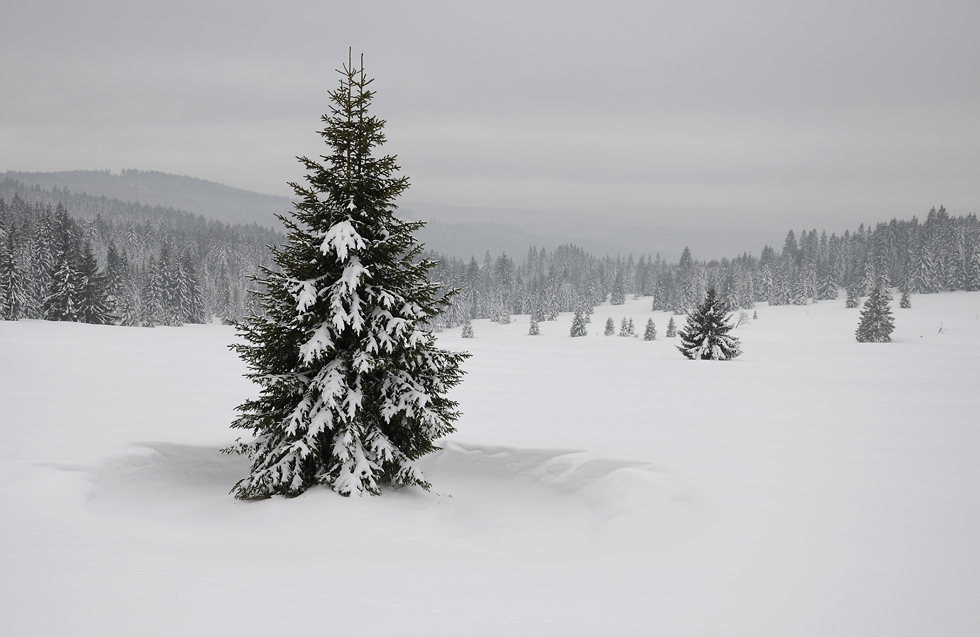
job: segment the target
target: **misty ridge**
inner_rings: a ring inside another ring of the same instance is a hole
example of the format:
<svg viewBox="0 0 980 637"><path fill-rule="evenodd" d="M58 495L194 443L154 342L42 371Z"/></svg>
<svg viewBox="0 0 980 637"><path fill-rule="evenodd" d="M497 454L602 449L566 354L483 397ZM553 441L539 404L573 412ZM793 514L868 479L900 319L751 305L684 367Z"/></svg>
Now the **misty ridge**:
<svg viewBox="0 0 980 637"><path fill-rule="evenodd" d="M479 221L467 220L474 211L434 205L408 204L398 210L404 217L428 220L418 237L438 263L431 276L445 287L461 290L433 328L446 329L480 318L507 323L512 315L530 314L540 321L554 320L560 312L588 311L608 299L615 306L628 298L651 297L651 309L685 313L714 288L732 311L766 301L771 305L803 304L836 298L866 296L880 280L909 294L980 289L980 226L975 215L951 216L942 207L928 211L923 221L894 219L837 233L773 230L778 250L765 241L758 254L741 248L754 233L716 232L730 238L731 249L719 258L704 259L695 240L678 248L677 240L697 234L689 229L661 233L632 230L633 250L626 250L616 233L631 231L610 221L603 235L604 219L579 220L590 234L566 241L551 230L569 230L556 213L526 219L521 211L481 210ZM94 301L106 306L102 322L129 325L176 325L208 321L212 316L235 322L260 309L249 291L251 278L270 265L268 246L285 240L275 215L289 212L290 199L246 191L198 179L148 171L127 170L115 175L108 171L74 171L58 173L8 173L0 182L0 300L3 318L52 318L70 321L47 306L61 267L86 268L98 283Z"/></svg>
<svg viewBox="0 0 980 637"><path fill-rule="evenodd" d="M413 201L410 196L398 206L400 217L428 222L418 237L433 253L464 259L486 252L521 254L531 246L553 249L565 244L574 244L597 256L618 256L654 252L671 261L679 258L685 246L703 258L719 258L757 249L761 245L781 241L786 229L760 228L746 223L743 229L733 228L730 223L691 226L680 212L668 216L670 221L644 224L636 220L636 215L618 214L615 209L588 214L568 212L454 206ZM155 216L189 213L230 224L254 224L280 231L284 228L275 215L290 211L293 201L286 197L258 193L196 178L151 171L125 169L117 173L106 170L82 170L44 173L7 171L2 178L43 191L50 191L52 196L32 195L54 205L60 200L75 215L88 218L111 216L109 211L122 203L139 204ZM109 201L91 201L93 197Z"/></svg>

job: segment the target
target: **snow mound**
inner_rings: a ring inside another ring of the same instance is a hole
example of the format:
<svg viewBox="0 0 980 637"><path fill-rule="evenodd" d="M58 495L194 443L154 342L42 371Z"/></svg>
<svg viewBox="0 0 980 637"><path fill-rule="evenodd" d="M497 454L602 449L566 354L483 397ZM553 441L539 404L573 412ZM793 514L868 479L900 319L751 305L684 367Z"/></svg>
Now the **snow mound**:
<svg viewBox="0 0 980 637"><path fill-rule="evenodd" d="M86 473L90 484L87 496L87 509L98 515L127 517L185 523L192 526L198 522L204 522L233 501L229 491L236 481L248 472L248 460L242 456L223 454L218 448L161 442L147 442L137 444L93 467L64 466L59 468Z"/></svg>
<svg viewBox="0 0 980 637"><path fill-rule="evenodd" d="M526 449L469 445L452 442L423 462L423 469L438 493L459 500L464 498L481 503L495 502L494 510L504 518L509 510L515 525L521 521L518 512L531 509L539 520L552 518L557 535L596 536L619 540L623 534L643 534L683 526L693 512L697 501L688 485L675 473L662 467L635 460L603 457L591 452L550 449Z"/></svg>
<svg viewBox="0 0 980 637"><path fill-rule="evenodd" d="M402 541L407 538L453 544L476 541L488 550L508 550L519 544L550 551L603 540L620 541L625 536L670 535L689 524L698 502L680 476L664 468L634 460L602 457L592 452L483 446L451 442L419 463L434 488L427 493L419 489L388 490L381 498L344 499L325 489L315 489L287 503L282 497L258 502L235 501L228 490L249 471L246 458L222 454L217 448L160 442L137 444L97 466L66 465L53 467L87 477L86 509L95 516L147 527L163 525L191 536L208 528L243 524L255 530L282 525L299 525L308 529L324 523L347 527L333 539L341 541ZM235 536L247 544L250 536L236 531ZM389 515L401 521L400 527L392 527Z"/></svg>

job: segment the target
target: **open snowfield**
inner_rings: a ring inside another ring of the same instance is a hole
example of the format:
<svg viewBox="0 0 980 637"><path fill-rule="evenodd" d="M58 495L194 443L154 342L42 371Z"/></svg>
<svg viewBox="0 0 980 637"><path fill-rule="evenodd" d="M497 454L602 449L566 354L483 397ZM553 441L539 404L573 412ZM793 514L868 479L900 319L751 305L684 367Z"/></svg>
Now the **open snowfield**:
<svg viewBox="0 0 980 637"><path fill-rule="evenodd" d="M32 321L0 322L0 635L774 635L979 635L980 613L980 292L913 296L913 310L894 309L897 327L892 344L858 344L853 337L859 315L840 300L807 306L757 307L759 318L733 332L743 340L744 356L727 363L687 361L664 336L668 315L649 312L649 298L596 309L587 338L569 339L570 314L541 325L542 336L527 337L527 316L507 326L474 321L475 340L460 340L458 328L440 336L443 347L472 351L464 383L455 391L464 415L443 450L422 460L433 491L391 491L379 498L345 499L321 488L293 500L235 501L227 492L247 470L247 461L218 453L238 435L228 428L235 406L252 393L241 362L226 348L235 332L219 325L143 329ZM651 315L658 325L658 341L600 336L607 316L632 317L640 334Z"/></svg>

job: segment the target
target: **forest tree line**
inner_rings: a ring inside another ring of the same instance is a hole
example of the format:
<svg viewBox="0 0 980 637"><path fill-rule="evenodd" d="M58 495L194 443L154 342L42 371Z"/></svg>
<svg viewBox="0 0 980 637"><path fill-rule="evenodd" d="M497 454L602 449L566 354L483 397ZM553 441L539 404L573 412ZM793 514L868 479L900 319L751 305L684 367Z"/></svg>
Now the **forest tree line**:
<svg viewBox="0 0 980 637"><path fill-rule="evenodd" d="M890 221L839 235L814 230L788 233L780 251L766 245L758 257L746 253L732 259L697 261L686 247L677 263L669 263L655 255L598 258L569 243L550 251L531 247L520 263L506 253L493 257L488 250L480 261L424 255L438 261L430 275L446 289L459 289L446 312L437 319L434 329L458 326L473 318L507 322L512 315L531 314L539 321L554 320L560 312L587 312L605 300L622 305L628 296L651 298L651 309L686 314L713 288L730 309L748 309L760 301L775 305L809 303L833 299L843 292L855 297L867 296L878 282L911 294L980 289L980 226L975 215L952 217L942 207L930 210L924 221ZM180 211L58 191L25 190L7 179L0 184L0 319L34 318L134 325L176 325L208 321L215 317L235 321L260 310L249 290L250 278L271 264L268 246L282 242L282 234L256 225L232 226ZM83 211L81 215L62 204L62 196Z"/></svg>
<svg viewBox="0 0 980 637"><path fill-rule="evenodd" d="M189 214L133 215L118 214L111 218L78 219L61 203L28 202L16 192L10 201L0 198L0 318L11 320L26 318L144 326L202 323L216 317L238 321L258 308L248 292L249 279L260 265L269 263L268 245L282 240L278 233L256 226L230 226Z"/></svg>
<svg viewBox="0 0 980 637"><path fill-rule="evenodd" d="M532 247L520 265L504 253L494 259L488 251L481 260L440 259L433 276L447 288L460 289L438 327L452 327L478 317L507 323L514 314L533 314L537 320L553 320L559 312L586 311L607 299L614 305L623 304L628 296L652 298L651 309L684 314L704 299L708 289L715 289L730 310L749 309L761 301L770 305L803 304L834 299L844 292L853 297L868 296L878 283L911 294L961 290L980 291L980 225L975 215L953 217L942 207L930 210L925 220L892 221L832 235L814 229L796 234L790 230L780 251L766 245L758 258L747 253L732 259L696 261L686 247L677 263L667 263L657 255L597 258L570 244L549 252Z"/></svg>

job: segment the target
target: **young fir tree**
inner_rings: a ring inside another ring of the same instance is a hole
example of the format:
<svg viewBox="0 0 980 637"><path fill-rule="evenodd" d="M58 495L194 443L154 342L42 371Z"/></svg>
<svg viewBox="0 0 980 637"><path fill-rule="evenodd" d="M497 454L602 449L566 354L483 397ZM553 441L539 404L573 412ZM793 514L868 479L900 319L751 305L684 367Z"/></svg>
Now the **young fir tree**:
<svg viewBox="0 0 980 637"><path fill-rule="evenodd" d="M905 290L902 294L900 298L900 308L905 309L911 309L911 303L909 291Z"/></svg>
<svg viewBox="0 0 980 637"><path fill-rule="evenodd" d="M690 359L711 360L727 360L737 357L741 353L739 339L728 335L734 326L729 323L730 316L724 303L716 295L714 289L709 289L704 301L689 314L685 326L679 333L682 343L678 348L684 356Z"/></svg>
<svg viewBox="0 0 980 637"><path fill-rule="evenodd" d="M468 317L463 324L461 330L461 338L474 338L474 332L471 321Z"/></svg>
<svg viewBox="0 0 980 637"><path fill-rule="evenodd" d="M570 337L578 337L587 336L587 324L582 312L576 309L570 329Z"/></svg>
<svg viewBox="0 0 980 637"><path fill-rule="evenodd" d="M340 70L340 87L330 92L331 104L320 133L328 148L321 162L299 157L307 172L305 185L291 184L298 200L290 217L280 216L288 231L286 243L272 249L276 269L263 269L259 295L265 315L253 315L237 327L247 343L232 346L250 367L249 378L261 385L260 397L241 404L232 427L251 431L255 438L226 450L247 454L252 461L250 475L238 482L232 492L242 499L297 495L320 483L343 495L380 494L382 485L430 487L414 462L436 448L433 441L453 431L458 405L445 394L462 380L461 362L469 355L440 350L426 324L448 305L448 300L426 276L435 262L420 258L421 246L412 234L424 224L396 219L394 199L409 185L391 156L378 157L374 150L385 142L384 121L367 113L373 94L361 61L360 69L350 61Z"/></svg>
<svg viewBox="0 0 980 637"><path fill-rule="evenodd" d="M624 317L621 322L620 326L620 330L618 336L621 337L625 337L629 336L629 327L628 322L626 317Z"/></svg>
<svg viewBox="0 0 980 637"><path fill-rule="evenodd" d="M59 206L59 221L56 247L48 294L44 301L44 318L53 321L79 321L78 298L79 278L71 222L63 208Z"/></svg>
<svg viewBox="0 0 980 637"><path fill-rule="evenodd" d="M673 316L671 316L668 322L665 335L666 337L671 338L675 337L677 333L675 320Z"/></svg>
<svg viewBox="0 0 980 637"><path fill-rule="evenodd" d="M644 334L644 341L652 341L656 340L657 332L655 324L652 318L647 322Z"/></svg>
<svg viewBox="0 0 980 637"><path fill-rule="evenodd" d="M849 309L853 309L858 307L860 303L856 288L852 286L848 286L847 290L847 294L845 302L845 307Z"/></svg>
<svg viewBox="0 0 980 637"><path fill-rule="evenodd" d="M615 324L613 318L609 317L605 323L604 332L604 336L611 336L615 334Z"/></svg>
<svg viewBox="0 0 980 637"><path fill-rule="evenodd" d="M25 316L25 312L28 304L28 289L23 274L17 264L16 253L13 233L9 232L0 245L0 320L17 320Z"/></svg>
<svg viewBox="0 0 980 637"><path fill-rule="evenodd" d="M861 342L871 342L882 343L891 341L890 335L894 328L894 321L889 304L890 297L883 282L879 282L870 292L861 311L859 325L856 331L856 341Z"/></svg>
<svg viewBox="0 0 980 637"><path fill-rule="evenodd" d="M530 321L529 330L528 334L533 336L540 335L540 331L539 322L536 316L533 313L530 317Z"/></svg>
<svg viewBox="0 0 980 637"><path fill-rule="evenodd" d="M92 324L105 325L114 323L115 319L110 309L109 305L106 278L98 269L98 265L90 243L86 240L83 250L79 270L78 301L78 311L79 321Z"/></svg>

